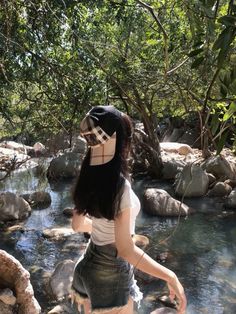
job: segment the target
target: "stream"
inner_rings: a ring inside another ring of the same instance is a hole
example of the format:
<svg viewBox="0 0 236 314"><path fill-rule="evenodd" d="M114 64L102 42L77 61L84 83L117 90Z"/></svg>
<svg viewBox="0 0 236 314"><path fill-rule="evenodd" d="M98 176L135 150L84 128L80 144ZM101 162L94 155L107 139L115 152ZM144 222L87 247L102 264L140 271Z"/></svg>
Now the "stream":
<svg viewBox="0 0 236 314"><path fill-rule="evenodd" d="M203 197L195 199L184 199L185 203L195 209L196 213L186 218L165 218L148 216L141 211L137 219L136 232L147 236L150 240L150 244L146 250L154 259L175 271L185 288L188 302L187 314L232 314L236 313L236 213L223 211L220 199ZM45 228L64 227L70 227L70 220L62 214L64 208L73 206L71 198L72 181L60 182L49 185L45 176L37 175L36 168L17 172L0 184L0 191L11 191L19 194L39 190L44 190L50 193L52 200L50 207L39 210L33 209L31 215L24 223L25 232L17 231L9 233L1 233L0 248L5 250L19 260L22 264L31 274L31 281L37 298L44 314L55 305L48 297L43 285L45 274L54 270L57 263L66 259L76 260L80 254L85 242L83 235L76 235L57 241L43 237L42 232ZM138 311L139 314L148 314L153 310L161 306L157 299L163 292L164 283L159 280L153 279L138 272L137 277L141 289L144 295L144 299ZM137 194L141 195L144 186L153 186L164 189L173 195L172 184L168 182L148 180L144 178L136 179L133 186Z"/></svg>

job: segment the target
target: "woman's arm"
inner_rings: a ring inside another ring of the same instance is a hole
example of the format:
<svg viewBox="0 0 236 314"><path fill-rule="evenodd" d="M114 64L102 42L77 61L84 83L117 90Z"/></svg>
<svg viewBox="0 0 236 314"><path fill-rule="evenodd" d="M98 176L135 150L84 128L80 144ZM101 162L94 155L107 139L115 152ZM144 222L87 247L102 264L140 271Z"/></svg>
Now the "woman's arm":
<svg viewBox="0 0 236 314"><path fill-rule="evenodd" d="M131 237L130 230L130 209L126 209L121 212L115 220L115 236L116 246L118 251L118 255L140 270L155 277L166 281L170 290L170 294L172 298L176 295L178 299L179 303L179 309L178 313L184 313L186 306L186 299L183 288L174 272L163 266L158 263L154 260L141 249L135 245Z"/></svg>
<svg viewBox="0 0 236 314"><path fill-rule="evenodd" d="M80 214L79 215L75 209L73 211L72 224L71 222L72 228L73 230L77 232L86 232L91 233L92 229L92 220L86 216Z"/></svg>

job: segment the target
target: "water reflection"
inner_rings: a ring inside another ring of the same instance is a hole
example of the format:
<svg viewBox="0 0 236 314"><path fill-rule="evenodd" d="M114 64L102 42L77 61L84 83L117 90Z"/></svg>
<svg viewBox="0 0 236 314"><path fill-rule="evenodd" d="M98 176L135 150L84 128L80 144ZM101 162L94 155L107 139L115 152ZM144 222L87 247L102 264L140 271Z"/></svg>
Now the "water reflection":
<svg viewBox="0 0 236 314"><path fill-rule="evenodd" d="M152 257L175 271L184 285L188 299L188 307L187 314L207 313L212 314L230 314L236 313L236 222L235 215L227 216L221 216L222 204L220 200L205 198L185 199L186 204L196 209L196 214L179 220L175 218L161 218L148 216L141 212L137 220L137 233L147 235L150 240L150 245L147 250ZM50 186L45 177L41 178L37 177L34 171L20 172L12 178L8 178L0 188L2 190L15 192L19 194L36 190L45 190L49 192L53 201L47 209L39 210L33 210L31 215L24 224L25 231L16 231L9 234L1 234L0 248L5 249L11 254L20 260L23 265L31 272L32 281L36 295L41 305L45 309L50 305L43 292L42 278L45 271L52 271L57 263L65 258L76 259L84 245L84 238L80 235L74 235L60 241L53 241L42 237L42 231L46 228L62 226L69 226L69 220L61 213L64 208L72 205L71 194L72 182L55 182ZM138 314L147 314L161 305L157 301L158 296L163 292L164 286L163 282L147 277L140 277L139 281L144 295L144 300ZM171 194L173 191L170 183L158 181L137 181L135 185L136 191L140 196L145 185L151 186L155 185L166 190Z"/></svg>

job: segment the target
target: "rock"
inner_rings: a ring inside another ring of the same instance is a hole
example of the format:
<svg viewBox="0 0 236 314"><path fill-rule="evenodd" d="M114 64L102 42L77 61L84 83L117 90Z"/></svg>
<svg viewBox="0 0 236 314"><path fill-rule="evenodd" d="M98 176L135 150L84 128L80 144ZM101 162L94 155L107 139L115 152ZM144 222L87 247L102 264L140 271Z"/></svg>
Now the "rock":
<svg viewBox="0 0 236 314"><path fill-rule="evenodd" d="M49 281L49 283L53 296L58 300L70 294L70 292L73 276L74 266L75 268L75 264L76 263L71 260L65 260L62 262L58 263Z"/></svg>
<svg viewBox="0 0 236 314"><path fill-rule="evenodd" d="M16 195L16 194L9 192L4 192L0 194L0 221L20 220L23 219L27 218L30 214L31 212L31 208L29 204L21 197Z"/></svg>
<svg viewBox="0 0 236 314"><path fill-rule="evenodd" d="M51 197L49 193L44 191L37 191L30 194L24 194L20 196L22 197L30 204L32 208L36 208L40 209L47 208L51 203Z"/></svg>
<svg viewBox="0 0 236 314"><path fill-rule="evenodd" d="M211 173L207 173L207 174L209 181L209 186L210 186L216 181L216 177L212 174Z"/></svg>
<svg viewBox="0 0 236 314"><path fill-rule="evenodd" d="M152 188L148 188L144 193L143 198L143 208L145 212L152 215L161 216L184 216L188 215L191 211L189 207L188 206L173 198L165 191L161 189Z"/></svg>
<svg viewBox="0 0 236 314"><path fill-rule="evenodd" d="M172 142L161 142L160 145L161 149L167 152L177 153L181 155L193 154L193 150L192 149L189 145L180 143Z"/></svg>
<svg viewBox="0 0 236 314"><path fill-rule="evenodd" d="M70 151L81 154L85 154L87 147L87 143L85 139L80 136L78 136L73 138L73 143L72 150Z"/></svg>
<svg viewBox="0 0 236 314"><path fill-rule="evenodd" d="M63 210L63 214L67 217L72 217L73 215L73 208L66 208Z"/></svg>
<svg viewBox="0 0 236 314"><path fill-rule="evenodd" d="M139 247L143 249L144 249L148 246L146 245L149 245L149 241L148 237L147 237L143 235L134 234L132 238L135 244Z"/></svg>
<svg viewBox="0 0 236 314"><path fill-rule="evenodd" d="M3 314L14 314L15 312L12 306L10 305L8 305L0 301L0 313Z"/></svg>
<svg viewBox="0 0 236 314"><path fill-rule="evenodd" d="M0 147L5 148L16 151L23 154L27 154L27 148L29 148L29 147L23 144L12 141L5 141L0 143Z"/></svg>
<svg viewBox="0 0 236 314"><path fill-rule="evenodd" d="M75 233L72 228L53 228L51 229L45 229L43 232L43 236L47 238L53 238L57 240Z"/></svg>
<svg viewBox="0 0 236 314"><path fill-rule="evenodd" d="M208 191L207 195L210 196L219 197L223 197L229 195L232 190L231 186L222 182L217 182L212 189Z"/></svg>
<svg viewBox="0 0 236 314"><path fill-rule="evenodd" d="M61 304L63 305L58 305L56 306L51 310L46 314L73 314L75 313L71 306L65 305L67 304Z"/></svg>
<svg viewBox="0 0 236 314"><path fill-rule="evenodd" d="M22 314L39 314L41 311L40 307L37 301L34 297L34 292L32 286L30 282L30 275L28 271L23 268L19 261L5 251L0 249L0 283L5 285L7 288L7 285L12 288L16 296L17 302L19 309L17 313ZM5 314L6 312L0 312Z"/></svg>
<svg viewBox="0 0 236 314"><path fill-rule="evenodd" d="M226 208L235 209L236 211L236 188L234 188L229 195L226 200L225 205Z"/></svg>
<svg viewBox="0 0 236 314"><path fill-rule="evenodd" d="M181 160L177 160L172 158L171 160L163 161L163 169L162 171L163 179L168 179L166 180L173 179L174 179L177 173L183 169L186 164L185 162Z"/></svg>
<svg viewBox="0 0 236 314"><path fill-rule="evenodd" d="M175 184L175 191L176 195L188 197L195 197L204 196L207 192L209 183L209 179L207 173L199 166L195 164L189 164L184 167L184 168L181 173L178 174L175 181L174 186Z"/></svg>
<svg viewBox="0 0 236 314"><path fill-rule="evenodd" d="M72 178L77 176L79 172L79 169L82 161L82 157L79 153L73 152L68 152L52 160L47 171L47 176L48 178L53 180L61 178Z"/></svg>
<svg viewBox="0 0 236 314"><path fill-rule="evenodd" d="M229 163L223 156L219 155L217 156L211 157L207 160L201 165L203 169L205 169L208 173L212 173L217 179L222 179L220 180L227 179L236 180L236 174L235 165L232 164L234 163Z"/></svg>
<svg viewBox="0 0 236 314"><path fill-rule="evenodd" d="M177 311L175 309L167 307L164 307L156 309L149 314L177 314Z"/></svg>
<svg viewBox="0 0 236 314"><path fill-rule="evenodd" d="M228 179L223 182L231 186L233 190L236 186L236 180L232 180Z"/></svg>
<svg viewBox="0 0 236 314"><path fill-rule="evenodd" d="M16 297L13 294L12 290L8 289L10 288L5 288L7 289L0 290L0 301L1 301L6 304L9 305L15 305L16 301Z"/></svg>

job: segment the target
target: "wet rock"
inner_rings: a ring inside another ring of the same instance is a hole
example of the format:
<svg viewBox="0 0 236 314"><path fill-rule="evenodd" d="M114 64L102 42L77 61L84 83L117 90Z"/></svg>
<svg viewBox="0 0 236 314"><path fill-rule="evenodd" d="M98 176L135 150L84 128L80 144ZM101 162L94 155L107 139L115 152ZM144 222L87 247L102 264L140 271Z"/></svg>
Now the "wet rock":
<svg viewBox="0 0 236 314"><path fill-rule="evenodd" d="M80 166L82 161L82 155L76 152L68 152L55 158L51 161L49 167L47 171L47 177L52 180L66 178L72 178L78 175Z"/></svg>
<svg viewBox="0 0 236 314"><path fill-rule="evenodd" d="M23 219L27 218L30 214L31 212L31 208L29 204L21 197L13 193L9 192L4 192L0 194L0 221L20 220Z"/></svg>
<svg viewBox="0 0 236 314"><path fill-rule="evenodd" d="M209 191L207 195L209 196L218 197L223 197L229 195L232 190L231 186L228 186L230 185L223 183L225 182L217 182L211 190Z"/></svg>
<svg viewBox="0 0 236 314"><path fill-rule="evenodd" d="M225 207L228 208L236 210L236 188L234 188L231 192L227 198L225 202Z"/></svg>
<svg viewBox="0 0 236 314"><path fill-rule="evenodd" d="M40 209L47 208L51 203L51 197L49 193L44 191L37 191L35 192L30 194L26 194L20 195L32 206L30 207Z"/></svg>
<svg viewBox="0 0 236 314"><path fill-rule="evenodd" d="M235 164L231 163L224 157L220 155L217 156L211 157L207 160L201 165L203 169L205 169L208 173L212 173L217 179L222 179L220 180L227 179L236 180L236 168Z"/></svg>
<svg viewBox="0 0 236 314"><path fill-rule="evenodd" d="M152 215L163 216L184 216L188 215L191 211L189 207L188 206L173 198L168 194L165 190L152 188L148 188L144 193L143 198L143 207L145 212Z"/></svg>
<svg viewBox="0 0 236 314"><path fill-rule="evenodd" d="M47 229L43 230L43 236L47 238L52 238L58 240L62 238L70 235L75 233L72 228L53 228L51 229Z"/></svg>
<svg viewBox="0 0 236 314"><path fill-rule="evenodd" d="M182 172L177 175L174 185L175 185L175 191L176 195L188 197L195 197L204 196L207 192L209 183L209 179L207 174L199 165L193 164L189 164L184 167L184 168Z"/></svg>
<svg viewBox="0 0 236 314"><path fill-rule="evenodd" d="M13 294L12 290L8 288L0 290L0 301L1 301L6 304L9 305L15 305L16 301L16 297Z"/></svg>
<svg viewBox="0 0 236 314"><path fill-rule="evenodd" d="M73 216L73 208L66 208L63 210L63 214L67 217L69 217L69 218Z"/></svg>
<svg viewBox="0 0 236 314"><path fill-rule="evenodd" d="M228 179L224 181L224 183L230 185L232 188L233 190L236 186L236 180L232 180Z"/></svg>
<svg viewBox="0 0 236 314"><path fill-rule="evenodd" d="M70 292L73 276L74 266L75 268L75 264L76 263L71 260L65 260L59 263L58 263L49 281L49 285L52 292L52 295L58 300L70 294Z"/></svg>
<svg viewBox="0 0 236 314"><path fill-rule="evenodd" d="M6 287L10 287L14 291L19 309L18 314L36 314L40 313L40 307L37 301L34 297L34 292L32 286L30 282L30 275L28 271L23 268L19 261L5 251L0 249L0 283ZM3 311L1 313L8 313Z"/></svg>

